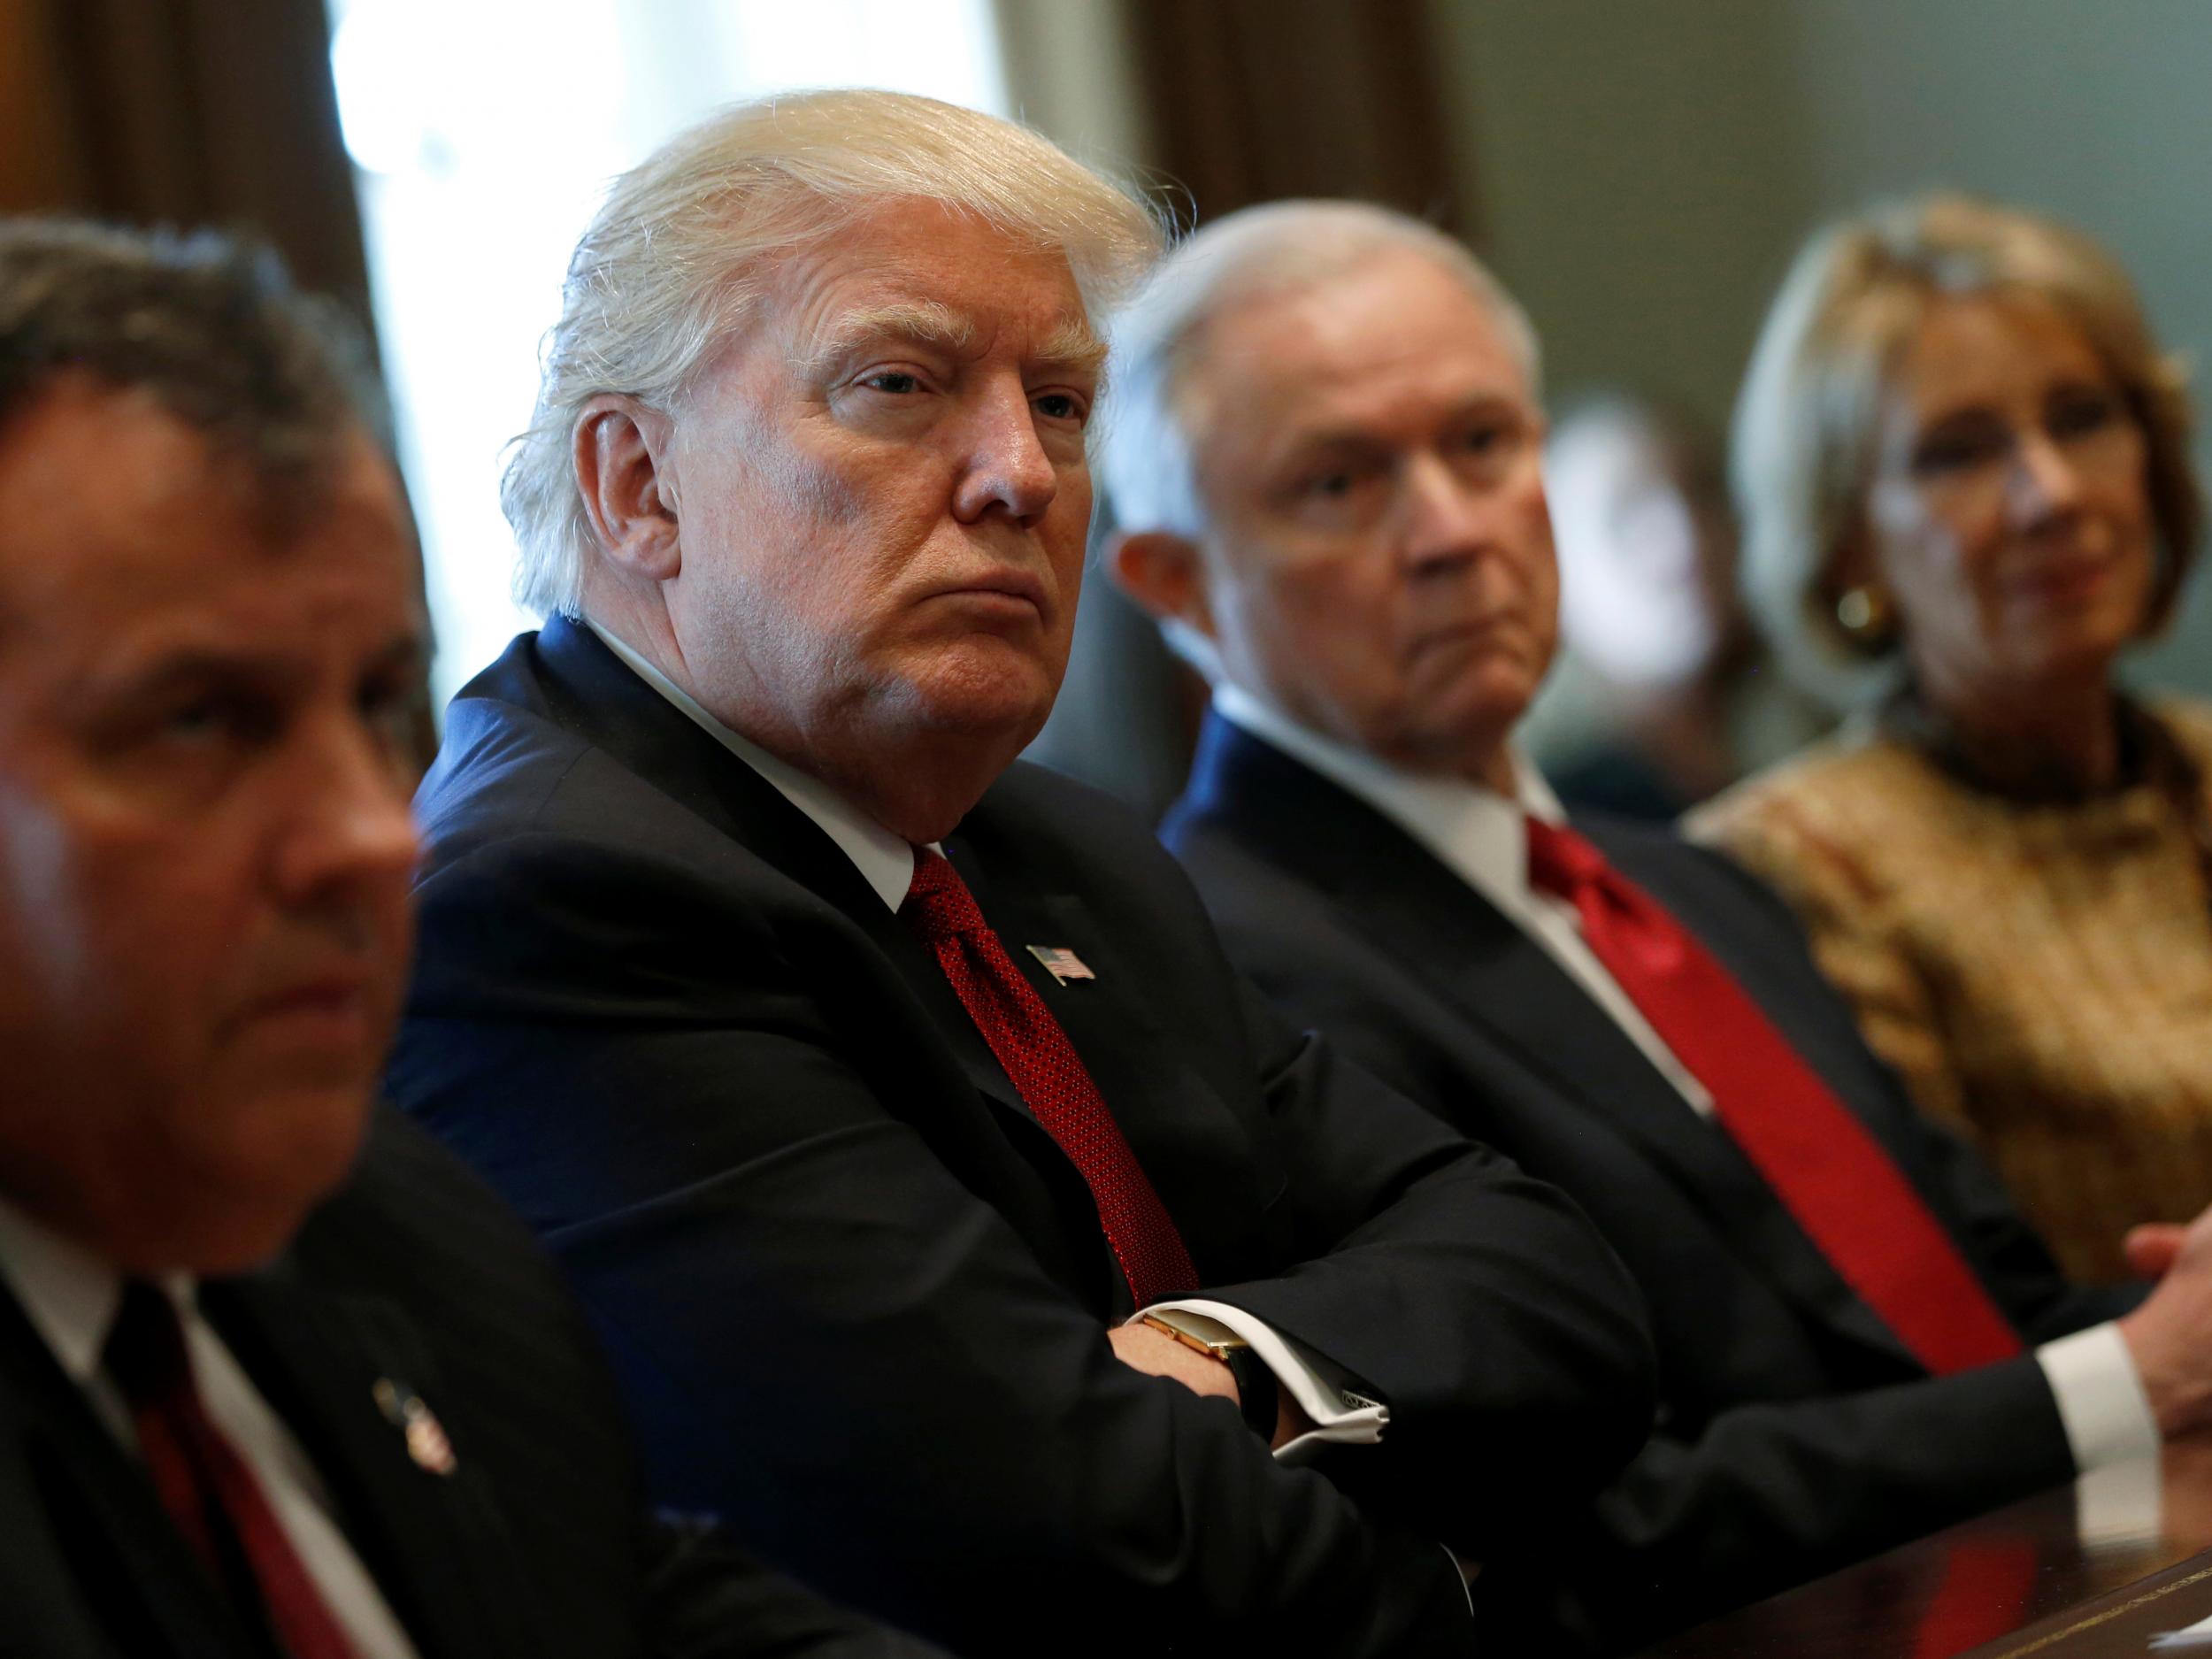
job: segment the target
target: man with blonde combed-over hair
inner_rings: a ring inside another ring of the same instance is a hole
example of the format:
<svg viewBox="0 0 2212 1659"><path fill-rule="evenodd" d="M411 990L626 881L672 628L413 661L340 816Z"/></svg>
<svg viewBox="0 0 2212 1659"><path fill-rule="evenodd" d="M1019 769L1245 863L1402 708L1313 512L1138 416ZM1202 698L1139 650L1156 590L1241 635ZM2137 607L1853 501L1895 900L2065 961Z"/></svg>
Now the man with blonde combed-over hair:
<svg viewBox="0 0 2212 1659"><path fill-rule="evenodd" d="M1018 127L910 96L833 91L729 111L622 180L579 251L540 406L508 489L530 594L556 614L464 690L419 807L429 841L419 968L391 1087L511 1196L565 1256L611 1341L664 1501L719 1512L796 1574L972 1655L1218 1649L1362 1655L1464 1653L1474 1640L1461 1572L1532 1511L1586 1494L1627 1456L1648 1417L1646 1340L1620 1268L1560 1199L1274 1020L1228 968L1190 890L1141 822L1015 757L1045 719L1064 670L1089 514L1088 438L1106 357L1092 319L1147 266L1159 236L1146 207Z"/></svg>

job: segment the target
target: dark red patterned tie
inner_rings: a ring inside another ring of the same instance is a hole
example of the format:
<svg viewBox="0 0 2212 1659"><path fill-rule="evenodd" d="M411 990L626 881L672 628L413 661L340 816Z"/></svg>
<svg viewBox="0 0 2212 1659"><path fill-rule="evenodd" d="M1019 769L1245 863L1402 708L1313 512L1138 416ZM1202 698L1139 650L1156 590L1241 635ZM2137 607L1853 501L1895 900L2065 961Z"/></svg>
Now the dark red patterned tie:
<svg viewBox="0 0 2212 1659"><path fill-rule="evenodd" d="M1934 1217L1878 1142L1805 1063L1732 976L1668 912L1611 867L1598 849L1573 830L1531 818L1527 828L1532 885L1575 906L1585 941L1672 1053L1710 1093L1722 1125L1829 1262L1931 1372L1947 1375L2021 1354L2022 1341Z"/></svg>
<svg viewBox="0 0 2212 1659"><path fill-rule="evenodd" d="M104 1351L105 1363L130 1409L144 1463L165 1509L217 1578L229 1584L236 1576L227 1565L241 1560L252 1582L242 1588L257 1595L271 1632L289 1659L354 1659L354 1649L297 1555L250 1469L207 1415L196 1392L179 1319L167 1296L152 1286L134 1281L127 1286L123 1303Z"/></svg>
<svg viewBox="0 0 2212 1659"><path fill-rule="evenodd" d="M931 849L918 847L912 882L899 913L933 951L946 978L1023 1100L1087 1180L1103 1228L1139 1309L1197 1289L1197 1275L1179 1233L1065 1033L985 921L968 887L948 860Z"/></svg>

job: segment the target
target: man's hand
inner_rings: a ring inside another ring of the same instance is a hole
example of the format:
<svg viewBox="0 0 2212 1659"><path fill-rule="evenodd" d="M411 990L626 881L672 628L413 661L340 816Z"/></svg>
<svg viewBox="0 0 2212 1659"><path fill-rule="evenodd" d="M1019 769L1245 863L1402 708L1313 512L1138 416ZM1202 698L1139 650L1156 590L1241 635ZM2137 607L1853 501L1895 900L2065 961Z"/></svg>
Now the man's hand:
<svg viewBox="0 0 2212 1659"><path fill-rule="evenodd" d="M1178 1381L1199 1395L1222 1397L1240 1408L1242 1400L1230 1365L1141 1322L1115 1327L1107 1333L1118 1359L1138 1371ZM1316 1426L1286 1388L1279 1388L1276 1427L1271 1441L1271 1449L1278 1449Z"/></svg>
<svg viewBox="0 0 2212 1659"><path fill-rule="evenodd" d="M1178 1381L1199 1395L1225 1398L1234 1407L1241 1404L1233 1373L1226 1363L1178 1340L1153 1326L1136 1323L1112 1327L1107 1333L1118 1358L1135 1371Z"/></svg>
<svg viewBox="0 0 2212 1659"><path fill-rule="evenodd" d="M2159 1278L2156 1287L2140 1307L2117 1323L2134 1360L2161 1432L2169 1438L2212 1425L2212 1209L2185 1227L2166 1223L2133 1228L2124 1243L2128 1260L2137 1271Z"/></svg>
<svg viewBox="0 0 2212 1659"><path fill-rule="evenodd" d="M2162 1223L2141 1225L2130 1230L2123 1246L2131 1271L2144 1279L2162 1279L2173 1266L2191 1230L2186 1225Z"/></svg>

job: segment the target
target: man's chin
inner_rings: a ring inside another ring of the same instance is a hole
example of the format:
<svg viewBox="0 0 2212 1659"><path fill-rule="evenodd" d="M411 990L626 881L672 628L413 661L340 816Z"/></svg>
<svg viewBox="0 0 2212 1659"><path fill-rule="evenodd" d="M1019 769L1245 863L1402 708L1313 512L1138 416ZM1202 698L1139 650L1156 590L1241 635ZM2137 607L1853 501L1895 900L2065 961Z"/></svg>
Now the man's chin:
<svg viewBox="0 0 2212 1659"><path fill-rule="evenodd" d="M903 702L913 725L936 735L1011 743L1016 749L1026 744L1042 726L1056 698L1060 677L1030 656L988 642L939 655L905 680Z"/></svg>
<svg viewBox="0 0 2212 1659"><path fill-rule="evenodd" d="M163 1239L154 1247L171 1257L168 1267L204 1274L241 1271L260 1265L282 1252L306 1217L348 1179L365 1141L372 1105L371 1089L356 1079L272 1091L227 1143L201 1147L185 1161L193 1166L179 1172L178 1186L189 1197L166 1207Z"/></svg>

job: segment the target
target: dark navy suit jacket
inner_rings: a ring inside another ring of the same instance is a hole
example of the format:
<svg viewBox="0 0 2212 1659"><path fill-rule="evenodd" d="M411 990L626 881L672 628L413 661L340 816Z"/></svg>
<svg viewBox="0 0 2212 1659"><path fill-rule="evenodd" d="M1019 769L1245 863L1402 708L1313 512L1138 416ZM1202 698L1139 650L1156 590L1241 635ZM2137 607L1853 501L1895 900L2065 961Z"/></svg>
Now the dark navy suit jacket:
<svg viewBox="0 0 2212 1659"><path fill-rule="evenodd" d="M1542 1539L1557 1604L1515 1615L1555 1620L1600 1647L1636 1642L2070 1478L2073 1465L2054 1398L2033 1356L1941 1379L1930 1378L1830 1265L1719 1126L1702 1118L1553 957L1395 823L1294 758L1217 716L1206 726L1190 786L1163 829L1207 901L1232 956L1282 1007L1458 1128L1502 1150L1581 1202L1638 1277L1652 1312L1662 1369L1659 1431L1626 1472L1566 1536ZM1691 928L1896 1160L2029 1343L2048 1340L2124 1311L2141 1292L2071 1287L1978 1157L1918 1116L1813 964L1797 926L1780 902L1731 863L1662 832L1594 819L1578 823L1617 866Z"/></svg>
<svg viewBox="0 0 2212 1659"><path fill-rule="evenodd" d="M639 1470L611 1379L558 1274L527 1234L452 1158L393 1115L380 1117L353 1180L319 1209L282 1257L265 1270L201 1286L201 1308L314 1464L348 1539L425 1659L892 1659L924 1649L836 1610L743 1559L709 1533L649 1522ZM141 1466L124 1452L12 1296L0 1293L0 1655L58 1659L264 1659L266 1640L234 1612L164 1510ZM420 1466L379 1399L380 1382L426 1403L445 1432L456 1463L447 1474Z"/></svg>
<svg viewBox="0 0 2212 1659"><path fill-rule="evenodd" d="M1187 881L1141 824L1064 778L1018 765L945 843L983 910L1066 1031L1175 1220L1210 1296L1246 1308L1387 1402L1394 1417L1381 1446L1339 1452L1324 1472L1279 1466L1233 1409L1121 1367L1104 1331L1130 1310L1082 1179L1022 1103L929 956L824 833L578 626L558 621L514 645L451 705L445 749L419 802L429 840L418 976L389 1083L396 1098L491 1179L564 1257L611 1343L663 1500L729 1514L749 1540L811 1583L968 1653L1123 1652L1130 1638L1346 1655L1462 1652L1471 1640L1461 1586L1439 1539L1474 1551L1501 1544L1532 1504L1587 1498L1649 1425L1647 1342L1626 1277L1570 1204L1279 1022L1228 966ZM1071 949L1096 978L1057 985L1025 947Z"/></svg>

